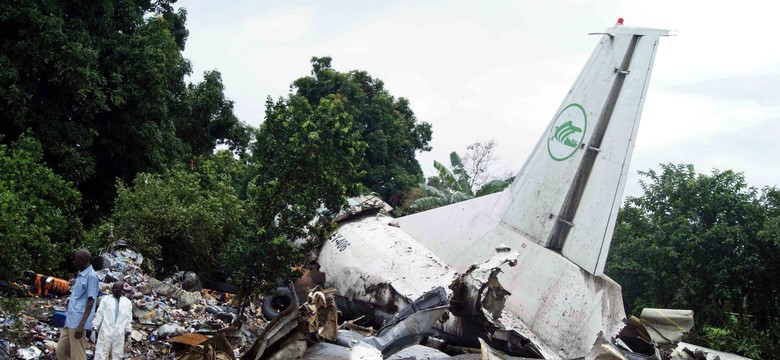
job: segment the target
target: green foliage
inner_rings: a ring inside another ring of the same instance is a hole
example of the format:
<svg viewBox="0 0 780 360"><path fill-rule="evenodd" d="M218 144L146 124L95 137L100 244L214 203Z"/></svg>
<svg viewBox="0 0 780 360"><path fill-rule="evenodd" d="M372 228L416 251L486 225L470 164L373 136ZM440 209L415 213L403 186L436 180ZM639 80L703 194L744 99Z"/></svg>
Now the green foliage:
<svg viewBox="0 0 780 360"><path fill-rule="evenodd" d="M476 192L472 190L469 173L465 169L460 157L456 152L451 152L450 157L452 170L438 161L434 161L434 167L439 173L437 177L428 178L428 184L419 184L419 186L427 196L414 200L410 207L411 211L421 211L451 204L477 197L499 192L505 189L511 183L506 180L493 180L482 185Z"/></svg>
<svg viewBox="0 0 780 360"><path fill-rule="evenodd" d="M116 239L125 238L130 246L151 260L164 273L172 270L175 266L181 269L197 271L209 271L219 268L218 256L227 242L246 235L244 203L239 199L229 177L212 171L196 172L185 170L174 170L161 174L139 173L131 187L119 183L114 215L93 235L108 240L106 232L110 231ZM207 170L213 168L212 160L202 160Z"/></svg>
<svg viewBox="0 0 780 360"><path fill-rule="evenodd" d="M28 134L24 134L16 141L8 145L0 144L0 249L0 279L16 279L26 270L31 269L35 271L50 274L62 266L67 257L76 242L81 240L81 224L75 215L80 201L80 196L71 183L64 181L42 162L42 145Z"/></svg>
<svg viewBox="0 0 780 360"><path fill-rule="evenodd" d="M482 185L475 193L475 197L478 197L498 192L503 190L510 185L513 178L510 178L505 180L500 179L492 180Z"/></svg>
<svg viewBox="0 0 780 360"><path fill-rule="evenodd" d="M778 349L778 343L772 343L772 338L769 331L761 331L757 330L756 325L748 317L735 314L730 314L728 321L723 328L708 326L702 328L701 335L697 340L711 348L718 349L723 349L730 352L734 352L750 358L757 359L762 358L762 354L774 354Z"/></svg>
<svg viewBox="0 0 780 360"><path fill-rule="evenodd" d="M302 96L293 95L274 103L268 99L265 120L256 136L257 140L252 150L252 160L256 167L255 176L247 188L252 236L235 239L223 255L223 262L232 279L241 284L244 291L285 280L290 275L292 266L300 262L300 255L290 241L303 238L322 238L333 229L329 214L339 209L346 201L345 195L354 193L357 189L358 167L365 148L352 117L345 109L346 99L338 95L329 95L312 105Z"/></svg>
<svg viewBox="0 0 780 360"><path fill-rule="evenodd" d="M238 154L244 154L247 150L251 135L248 127L239 121L233 112L233 102L224 97L224 87L219 71L205 72L203 82L189 85L187 93L186 102L190 115L179 120L176 126L178 136L186 142L190 148L189 154L204 156L211 154L216 143L227 145L230 150Z"/></svg>
<svg viewBox="0 0 780 360"><path fill-rule="evenodd" d="M741 314L740 319L749 317L754 330L761 333L775 343L780 342L780 333L775 324L780 306L780 282L769 280L780 277L780 233L778 229L780 197L776 188L768 188L760 191L747 185L742 174L731 171L715 171L710 175L696 174L692 165L665 164L660 173L653 171L639 172L649 180L640 182L645 194L637 198L628 198L620 212L613 239L606 272L622 285L627 310L637 313L644 307L679 308L693 309L700 329L728 329L733 344L740 344L739 338L745 331L732 331L735 327L730 314ZM744 354L756 351L743 344L720 349ZM704 339L715 339L726 333L711 330ZM738 327L745 328L743 320Z"/></svg>
<svg viewBox="0 0 780 360"><path fill-rule="evenodd" d="M238 151L246 145L248 132L232 113L232 103L224 99L221 80L217 72L206 73L203 83L187 87L183 78L192 72L190 64L182 55L187 35L185 10L173 11L174 0L139 1L129 0L105 1L15 1L0 3L0 98L5 109L0 115L0 130L10 142L29 128L42 143L45 160L56 173L75 183L83 195L89 223L106 213L115 197L115 178L129 183L139 172L159 172L195 155L209 154L218 141L226 143Z"/></svg>
<svg viewBox="0 0 780 360"><path fill-rule="evenodd" d="M313 68L312 76L300 78L293 83L295 94L305 97L310 104L317 104L320 100L337 93L344 98L345 111L352 116L360 133L360 139L368 145L363 158L358 168L362 173L357 180L370 190L376 192L393 205L397 205L401 199L400 194L413 187L423 179L422 171L415 155L417 151L429 151L432 133L430 124L417 121L407 99L394 97L385 89L382 81L374 78L364 71L338 72L331 67L331 57L315 58L311 60Z"/></svg>
<svg viewBox="0 0 780 360"><path fill-rule="evenodd" d="M212 181L216 179L222 180L226 176L240 199L246 200L246 194L247 186L253 176L253 170L248 158L237 158L229 151L221 150L210 156L194 158L189 164L192 170L196 170L196 172L201 177L201 181Z"/></svg>

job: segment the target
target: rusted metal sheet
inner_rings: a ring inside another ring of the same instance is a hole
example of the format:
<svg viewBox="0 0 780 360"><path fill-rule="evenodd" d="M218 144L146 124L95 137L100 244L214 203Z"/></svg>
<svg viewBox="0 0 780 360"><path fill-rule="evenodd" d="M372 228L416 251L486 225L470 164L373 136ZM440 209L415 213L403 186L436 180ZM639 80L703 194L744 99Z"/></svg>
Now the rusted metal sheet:
<svg viewBox="0 0 780 360"><path fill-rule="evenodd" d="M294 281L293 287L296 296L300 299L306 299L311 290L318 286L324 287L326 277L325 273L321 272L318 265L311 265L313 266L295 268L294 270L297 270L301 272L301 276Z"/></svg>
<svg viewBox="0 0 780 360"><path fill-rule="evenodd" d="M307 302L301 308L308 327L308 333L313 334L319 338L333 341L336 339L338 328L338 309L332 294L336 290L332 289L323 290L316 286L308 295Z"/></svg>
<svg viewBox="0 0 780 360"><path fill-rule="evenodd" d="M176 351L176 360L236 360L231 345L222 333L218 333L218 334L196 345L191 346L184 350ZM198 337L191 337L184 341L197 341Z"/></svg>
<svg viewBox="0 0 780 360"><path fill-rule="evenodd" d="M165 340L170 343L176 343L191 346L195 346L200 344L210 339L210 337L206 335L195 333L187 333Z"/></svg>

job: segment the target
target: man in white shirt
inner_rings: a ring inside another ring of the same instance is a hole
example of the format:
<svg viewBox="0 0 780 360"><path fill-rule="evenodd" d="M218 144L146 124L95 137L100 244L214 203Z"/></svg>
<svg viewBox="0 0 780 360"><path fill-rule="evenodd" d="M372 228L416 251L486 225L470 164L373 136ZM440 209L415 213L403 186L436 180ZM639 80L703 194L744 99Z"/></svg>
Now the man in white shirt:
<svg viewBox="0 0 780 360"><path fill-rule="evenodd" d="M109 359L109 354L113 360L119 360L123 358L125 345L132 330L132 306L131 301L122 295L124 284L122 281L117 281L112 286L112 296L103 296L100 302L95 316L93 322L93 328L98 329L98 336L95 351L95 360L104 360Z"/></svg>

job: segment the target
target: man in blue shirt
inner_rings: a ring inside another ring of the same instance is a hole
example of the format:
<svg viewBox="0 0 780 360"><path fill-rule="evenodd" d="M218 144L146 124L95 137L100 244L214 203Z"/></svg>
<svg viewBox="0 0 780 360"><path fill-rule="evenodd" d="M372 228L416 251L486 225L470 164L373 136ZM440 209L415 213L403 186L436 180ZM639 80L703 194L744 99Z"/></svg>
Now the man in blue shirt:
<svg viewBox="0 0 780 360"><path fill-rule="evenodd" d="M74 254L74 264L79 271L72 287L67 309L65 326L61 332L56 351L58 360L86 360L86 344L84 331L91 329L95 305L98 293L98 280L95 272L90 264L91 254L85 249L79 249Z"/></svg>

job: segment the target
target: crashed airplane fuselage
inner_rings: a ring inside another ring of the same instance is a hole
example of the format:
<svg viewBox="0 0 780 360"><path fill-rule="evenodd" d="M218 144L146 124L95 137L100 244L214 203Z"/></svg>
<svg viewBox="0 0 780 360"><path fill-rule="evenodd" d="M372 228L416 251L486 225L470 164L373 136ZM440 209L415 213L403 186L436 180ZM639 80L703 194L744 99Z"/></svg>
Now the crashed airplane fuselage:
<svg viewBox="0 0 780 360"><path fill-rule="evenodd" d="M422 294L437 286L449 286L453 297L460 297L453 282L477 265L497 256L496 249L511 248L517 265L504 267L483 279L493 284L494 296L501 293L496 286L499 280L508 296L488 302L483 284L471 311L482 312L481 320L459 315L453 301L452 316L436 327L445 339L449 333L456 339L458 331L476 331L480 337L507 338L510 350L519 343L510 338L529 340L537 345L540 355L549 358L572 358L586 356L598 333L611 334L617 332L625 315L620 286L603 274L659 38L668 34L665 30L625 27L619 24L606 30L587 63L563 101L510 188L505 191L401 218L389 225L392 219L383 214L346 221L323 246L318 261L327 278L326 286L335 288L339 297L353 301L348 306L367 308L392 314Z"/></svg>

